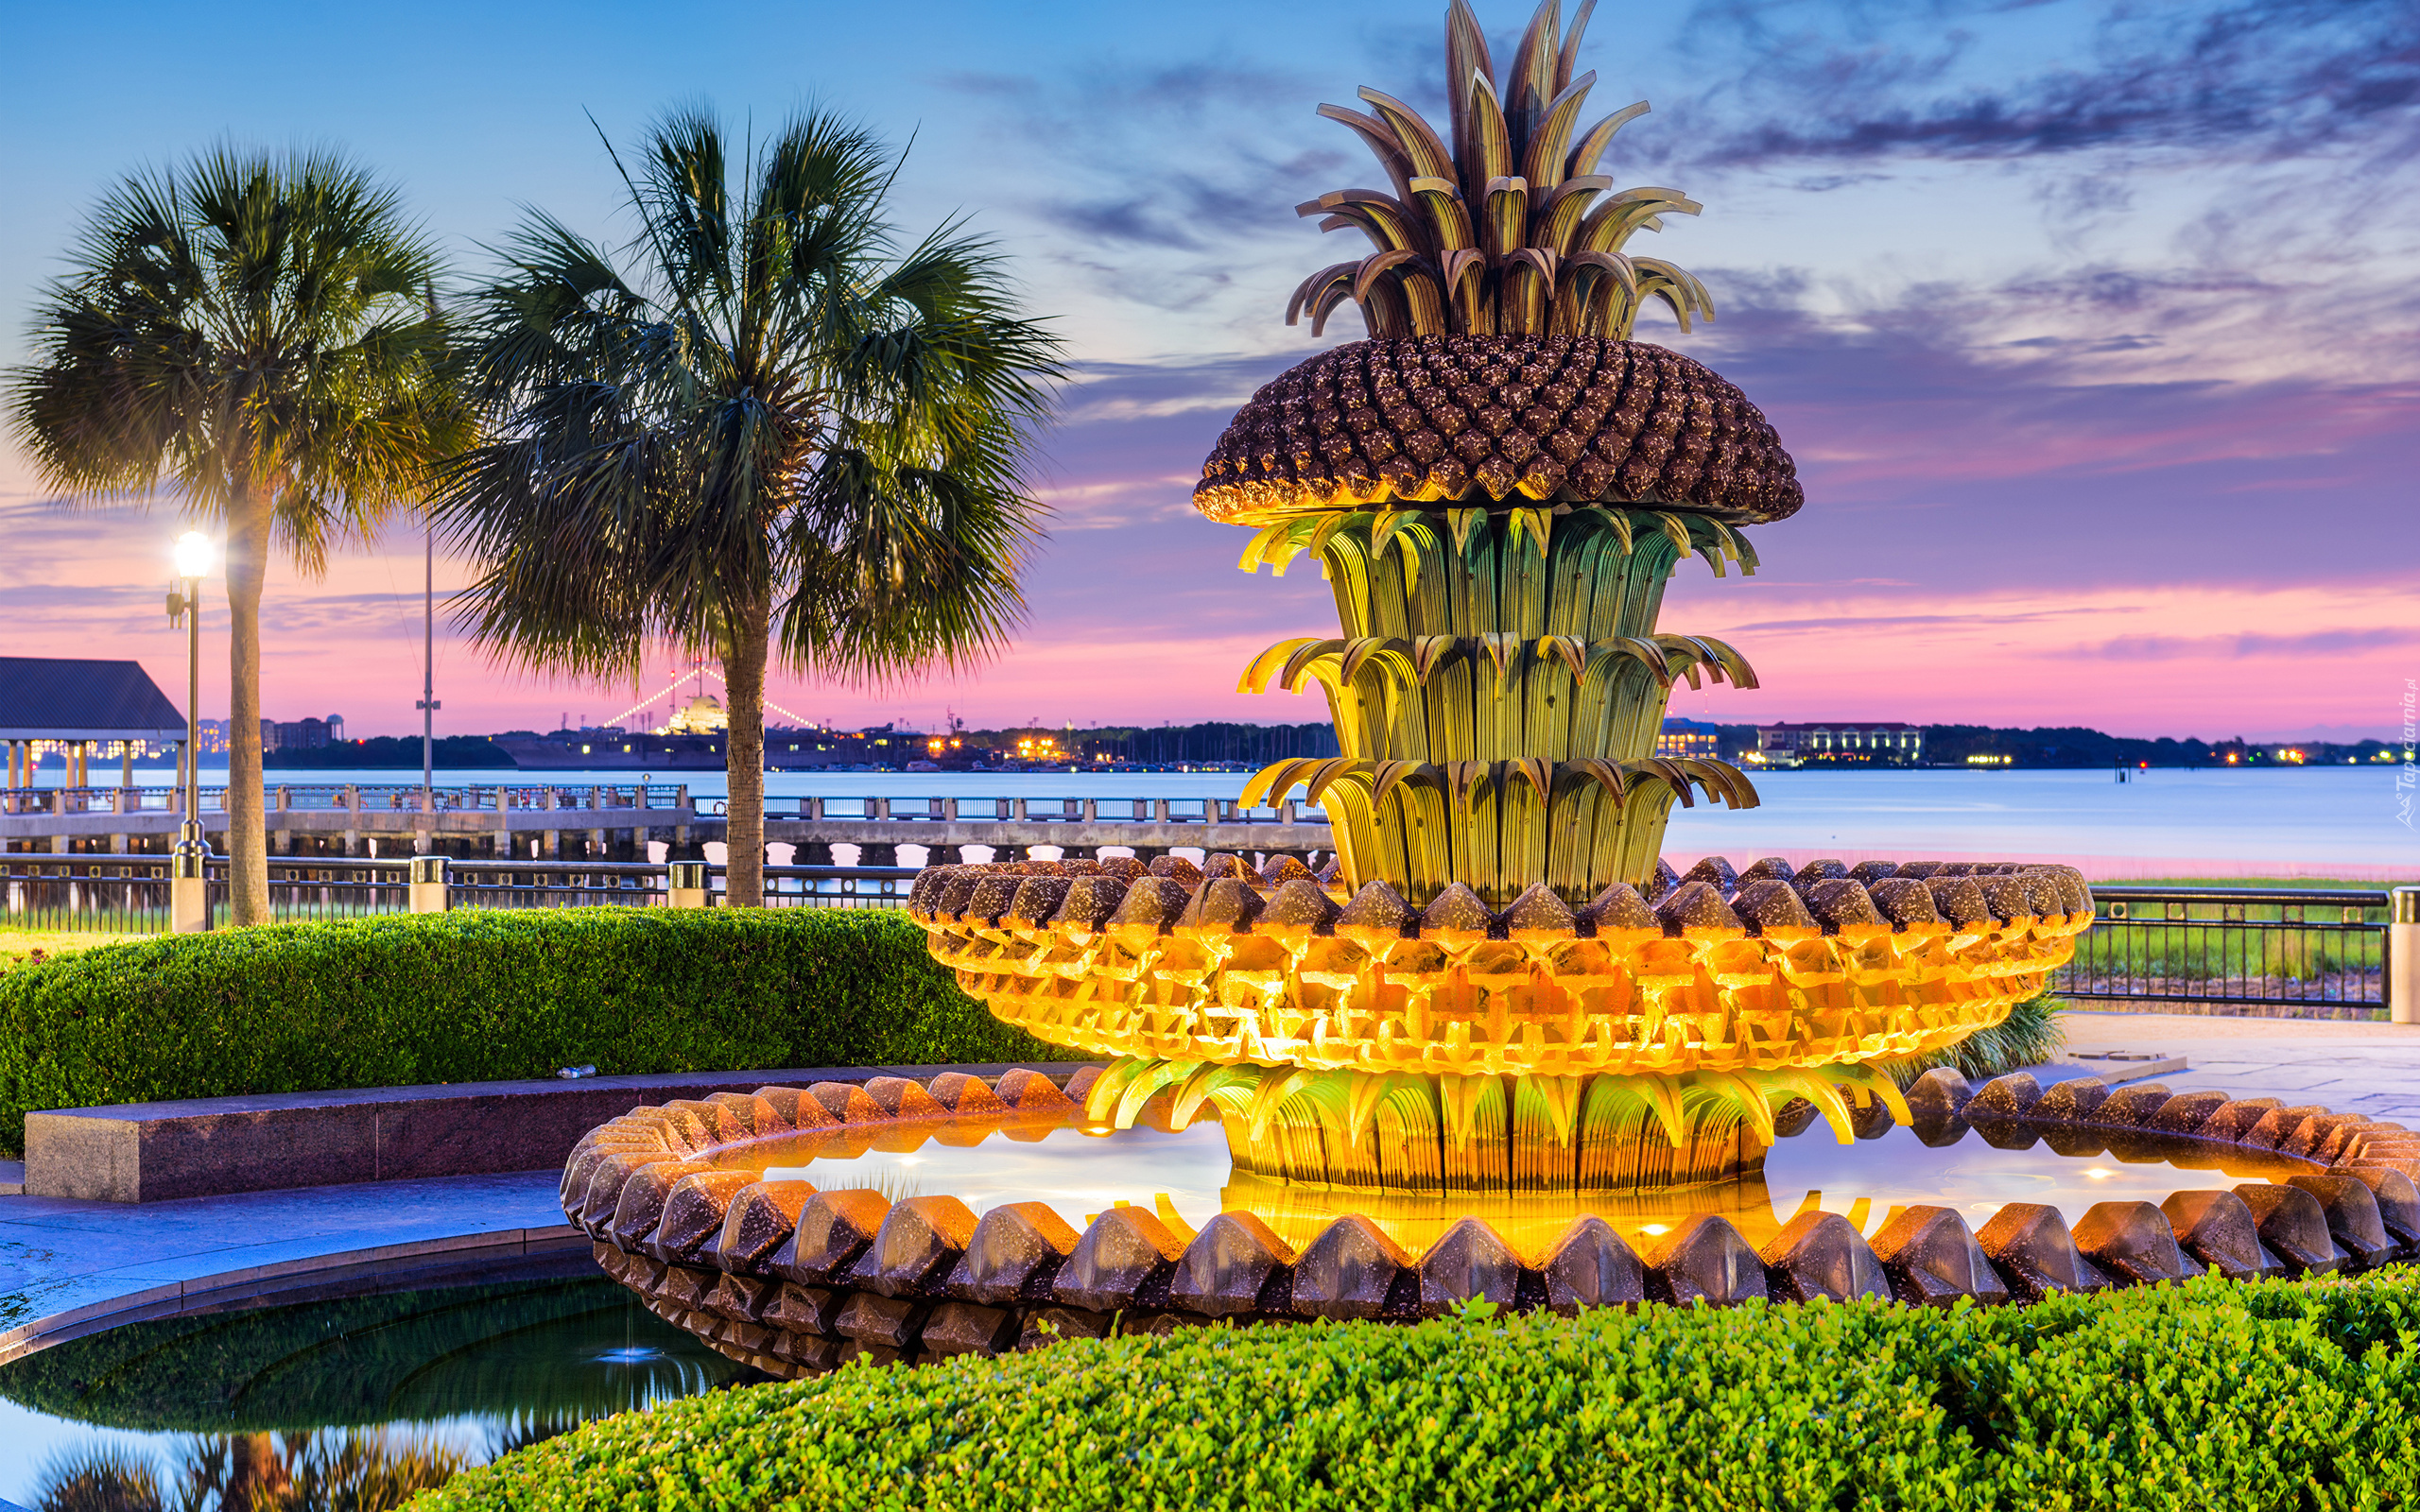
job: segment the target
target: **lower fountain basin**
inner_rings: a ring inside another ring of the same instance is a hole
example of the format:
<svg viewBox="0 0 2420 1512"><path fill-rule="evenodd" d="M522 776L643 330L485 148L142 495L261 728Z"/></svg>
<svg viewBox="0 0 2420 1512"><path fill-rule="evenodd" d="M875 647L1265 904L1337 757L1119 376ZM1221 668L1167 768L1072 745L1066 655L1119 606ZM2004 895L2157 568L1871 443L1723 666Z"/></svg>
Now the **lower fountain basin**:
<svg viewBox="0 0 2420 1512"><path fill-rule="evenodd" d="M2007 1078L1968 1100L1956 1077L1936 1072L1915 1087L1911 1125L1874 1119L1846 1145L1816 1131L1777 1142L1754 1176L1658 1192L1373 1193L1236 1170L1221 1119L1175 1124L1162 1104L1126 1130L1086 1118L1083 1075L1063 1093L1034 1074L1012 1073L994 1090L971 1077L761 1092L638 1111L599 1131L566 1169L566 1211L596 1238L598 1262L668 1320L761 1370L796 1376L861 1357L887 1364L1035 1346L1069 1336L1313 1317L1417 1319L1478 1300L1516 1307L1859 1297L1916 1303L2029 1300L2049 1291L2173 1280L2215 1268L2235 1277L2357 1269L2420 1254L2420 1136L2358 1116L2137 1087L2104 1101Z"/></svg>

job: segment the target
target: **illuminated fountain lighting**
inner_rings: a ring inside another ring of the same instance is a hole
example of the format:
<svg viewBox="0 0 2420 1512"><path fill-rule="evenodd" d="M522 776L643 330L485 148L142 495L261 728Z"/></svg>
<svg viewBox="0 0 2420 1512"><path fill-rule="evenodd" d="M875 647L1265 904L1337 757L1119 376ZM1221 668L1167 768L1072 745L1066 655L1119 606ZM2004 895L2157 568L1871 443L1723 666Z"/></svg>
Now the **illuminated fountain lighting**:
<svg viewBox="0 0 2420 1512"><path fill-rule="evenodd" d="M1599 160L1639 104L1579 129L1590 84L1546 7L1498 86L1476 21L1459 0L1448 20L1448 77L1468 82L1443 134L1393 96L1363 89L1370 112L1322 106L1374 151L1392 190L1342 189L1297 208L1376 249L1312 274L1288 301L1288 322L1357 304L1370 338L1322 352L1263 387L1228 425L1193 495L1203 515L1252 529L1243 569L1313 560L1334 588L1340 633L1285 640L1244 669L1244 691L1322 689L1342 754L1273 764L1244 786L1246 805L1305 794L1333 823L1337 862L1317 877L1293 860L1098 867L1078 862L941 869L920 880L912 907L936 954L995 1014L1046 1040L1117 1059L1091 1092L1091 1114L1123 1125L1165 1091L1180 1122L1208 1108L1226 1120L1237 1170L1272 1179L1404 1193L1681 1186L1751 1172L1789 1120L1824 1116L1845 1141L1858 1108L1878 1099L1904 1122L1896 1085L1876 1061L1948 1048L2041 990L2092 917L2081 874L2062 868L1702 864L1684 877L1658 860L1673 804L1755 805L1751 781L1723 761L1653 755L1673 683L1757 685L1746 658L1720 639L1658 630L1664 586L1685 558L1754 572L1748 531L1798 512L1801 486L1773 429L1738 389L1690 358L1631 338L1641 309L1662 302L1686 330L1714 307L1695 276L1631 249L1634 236L1700 208L1672 189L1615 190Z"/></svg>
<svg viewBox="0 0 2420 1512"><path fill-rule="evenodd" d="M562 1199L608 1272L723 1352L786 1375L1224 1320L1433 1316L1471 1298L1563 1309L1651 1299L2017 1299L2199 1274L2305 1274L2420 1252L2420 1134L2359 1115L2197 1091L1926 1074L1902 1095L1890 1062L1949 1050L2043 989L2094 913L2080 873L2061 867L1702 860L1682 875L1658 856L1673 804L1755 805L1753 783L1721 761L1652 753L1674 682L1756 684L1737 648L1657 627L1664 586L1686 558L1753 573L1751 533L1799 511L1800 485L1773 430L1737 389L1692 360L1632 338L1639 310L1660 301L1686 327L1713 308L1697 279L1630 246L1695 204L1668 189L1616 190L1599 163L1636 105L1580 129L1588 84L1549 5L1499 75L1467 7L1454 0L1446 77L1467 82L1442 134L1392 96L1363 90L1369 112L1322 107L1375 151L1390 189L1340 191L1300 208L1378 249L1318 271L1294 293L1289 318L1358 305L1370 336L1308 359L1253 396L1205 463L1197 507L1251 530L1244 569L1316 562L1334 588L1340 633L1281 642L1244 669L1246 690L1322 688L1341 754L1275 763L1245 783L1246 803L1303 795L1327 811L1337 855L1320 873L1287 856L1046 861L928 868L908 903L935 956L1002 1020L1111 1062L1106 1069L772 1087L637 1109L590 1133L565 1165ZM2189 1168L2254 1178L2232 1191L2150 1191ZM1820 1118L1851 1151L1812 1143L1785 1151L1771 1191L1768 1154ZM1971 1132L1997 1155L1933 1160Z"/></svg>

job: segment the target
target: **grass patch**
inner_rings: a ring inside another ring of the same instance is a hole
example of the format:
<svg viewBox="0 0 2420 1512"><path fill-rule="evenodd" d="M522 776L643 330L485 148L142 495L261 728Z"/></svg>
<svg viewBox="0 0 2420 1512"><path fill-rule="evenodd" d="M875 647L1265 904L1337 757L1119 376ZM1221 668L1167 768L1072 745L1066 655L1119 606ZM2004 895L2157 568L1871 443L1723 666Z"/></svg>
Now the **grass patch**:
<svg viewBox="0 0 2420 1512"><path fill-rule="evenodd" d="M147 933L112 933L0 929L0 971L25 965L60 958L100 946L134 942L154 937Z"/></svg>
<svg viewBox="0 0 2420 1512"><path fill-rule="evenodd" d="M2212 887L2378 891L2420 883L2420 875L2395 882L2303 877L2183 877L2133 880L2112 880L2092 884L2096 887L2123 888L2145 887Z"/></svg>

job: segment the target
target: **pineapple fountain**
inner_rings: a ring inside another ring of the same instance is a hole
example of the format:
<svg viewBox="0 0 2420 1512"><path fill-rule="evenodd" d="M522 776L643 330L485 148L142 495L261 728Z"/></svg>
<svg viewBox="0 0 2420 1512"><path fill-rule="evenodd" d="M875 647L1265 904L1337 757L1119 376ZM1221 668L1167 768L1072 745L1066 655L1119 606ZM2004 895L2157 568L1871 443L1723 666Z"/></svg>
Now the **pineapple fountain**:
<svg viewBox="0 0 2420 1512"><path fill-rule="evenodd" d="M1238 1169L1278 1181L1397 1193L1684 1187L1752 1172L1776 1136L1821 1114L1843 1138L1876 1098L1905 1122L1897 1085L1876 1062L1954 1045L2041 990L2092 915L2081 875L2063 868L1702 862L1684 877L1658 859L1674 803L1756 804L1750 780L1723 762L1653 754L1675 679L1757 685L1746 659L1721 640L1658 630L1663 588L1685 559L1754 573L1749 531L1797 513L1804 495L1773 428L1737 388L1690 358L1633 338L1641 310L1660 302L1685 331L1715 309L1694 275L1633 249L1638 234L1701 207L1670 188L1616 189L1601 163L1641 102L1581 128L1594 75L1573 73L1588 6L1561 38L1557 0L1543 5L1500 74L1470 9L1456 0L1446 26L1451 117L1445 135L1396 97L1364 88L1365 112L1322 105L1374 152L1389 188L1337 190L1297 209L1374 249L1310 275L1288 302L1288 322L1358 307L1368 337L1315 355L1260 390L1226 428L1193 495L1205 516L1252 529L1243 569L1314 559L1334 589L1340 634L1283 641L1244 670L1245 691L1322 689L1343 754L1271 765L1244 786L1247 804L1302 792L1331 817L1337 858L1320 876L1287 857L1255 872L1241 860L1008 864L928 871L911 904L938 956L996 1014L1047 1040L1118 1058L1090 1090L1091 1114L1125 1125L1163 1091L1178 1122L1215 1109Z"/></svg>
<svg viewBox="0 0 2420 1512"><path fill-rule="evenodd" d="M1773 430L1737 389L1691 359L1633 338L1639 311L1661 302L1685 329L1714 310L1698 280L1631 245L1695 204L1668 188L1619 190L1598 169L1637 104L1581 129L1592 77L1574 73L1586 4L1566 38L1547 0L1500 72L1462 0L1447 18L1448 131L1370 89L1364 111L1322 107L1373 148L1389 187L1337 191L1300 209L1374 246L1304 281L1288 311L1315 329L1351 301L1369 332L1281 375L1240 410L1203 468L1198 507L1251 531L1243 568L1316 561L1334 588L1340 634L1287 640L1252 662L1242 687L1322 690L1342 754L1274 764L1245 784L1250 802L1303 792L1331 818L1336 856L1319 874L1291 857L1030 862L927 868L909 902L935 956L998 1016L1108 1066L771 1086L636 1108L583 1137L564 1166L562 1200L605 1270L717 1349L774 1374L999 1351L1075 1336L1257 1319L1428 1317L1470 1300L1556 1308L1760 1297L1998 1302L2200 1274L2307 1274L2420 1253L2420 1135L2363 1116L2167 1088L1927 1073L1903 1098L1890 1063L1959 1044L2042 989L2093 914L2080 873L2060 867L1701 860L1682 875L1658 856L1673 804L1755 805L1749 780L1722 763L1653 754L1674 681L1755 683L1735 647L1657 628L1663 587L1687 558L1753 573L1749 533L1797 512L1801 487ZM1840 1178L1897 1196L1868 1244L1866 1195L1840 1214L1811 1190L1785 1223L1766 1187L1767 1152L1821 1117L1841 1141L1904 1135ZM2213 1166L2262 1181L2157 1195L2142 1183ZM1999 1156L1923 1166L1971 1130ZM1947 1202L2000 1195L1979 1234ZM2067 1169L2104 1152L2140 1172Z"/></svg>

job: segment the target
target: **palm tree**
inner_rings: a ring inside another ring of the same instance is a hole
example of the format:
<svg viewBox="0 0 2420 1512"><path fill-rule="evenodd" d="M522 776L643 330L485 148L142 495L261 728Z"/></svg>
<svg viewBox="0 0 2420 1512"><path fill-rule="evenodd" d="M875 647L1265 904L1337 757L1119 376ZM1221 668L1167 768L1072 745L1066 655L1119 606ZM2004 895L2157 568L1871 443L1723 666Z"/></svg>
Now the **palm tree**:
<svg viewBox="0 0 2420 1512"><path fill-rule="evenodd" d="M43 482L76 504L174 494L186 516L225 524L233 680L228 799L232 915L239 925L269 919L260 737L260 602L272 544L314 576L337 543L366 538L424 481L429 464L469 443L464 414L449 396L445 330L431 295L440 264L431 243L404 217L396 195L343 158L322 152L270 155L217 148L175 170L130 177L104 197L36 312L33 362L9 375L11 427Z"/></svg>
<svg viewBox="0 0 2420 1512"><path fill-rule="evenodd" d="M503 248L504 272L474 298L465 365L492 438L452 463L433 508L441 528L481 574L459 600L462 619L491 655L538 670L631 677L651 641L714 650L729 686L729 902L763 902L762 725L769 660L800 673L869 682L991 655L1024 608L1016 578L1044 512L1027 484L1028 440L1061 370L1058 340L1019 313L994 248L953 220L905 245L883 209L900 161L863 129L824 112L804 114L763 141L732 141L710 112L670 113L647 133L633 165L614 155L639 231L621 256L537 214Z"/></svg>

